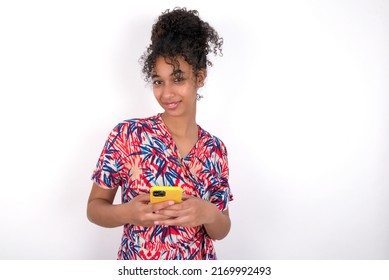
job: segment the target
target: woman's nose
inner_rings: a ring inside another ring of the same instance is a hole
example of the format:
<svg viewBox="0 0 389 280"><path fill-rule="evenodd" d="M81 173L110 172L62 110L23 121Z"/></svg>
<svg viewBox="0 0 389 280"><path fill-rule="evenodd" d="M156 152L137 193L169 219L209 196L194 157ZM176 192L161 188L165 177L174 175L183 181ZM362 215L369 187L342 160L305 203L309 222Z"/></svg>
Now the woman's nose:
<svg viewBox="0 0 389 280"><path fill-rule="evenodd" d="M174 96L175 95L174 90L174 89L173 85L172 85L168 83L167 83L163 86L161 94L162 96L162 97L166 98L170 98Z"/></svg>

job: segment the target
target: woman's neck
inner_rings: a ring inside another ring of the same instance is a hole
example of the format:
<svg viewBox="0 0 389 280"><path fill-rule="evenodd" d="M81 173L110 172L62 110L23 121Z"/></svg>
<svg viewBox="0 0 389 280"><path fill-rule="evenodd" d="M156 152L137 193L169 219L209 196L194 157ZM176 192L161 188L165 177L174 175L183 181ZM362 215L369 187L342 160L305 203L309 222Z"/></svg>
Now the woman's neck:
<svg viewBox="0 0 389 280"><path fill-rule="evenodd" d="M198 125L197 127L195 116L185 117L181 117L183 116L178 117L170 116L164 113L163 112L161 116L164 123L168 129L172 136L179 137L186 137L194 135L192 134L197 134L198 130Z"/></svg>

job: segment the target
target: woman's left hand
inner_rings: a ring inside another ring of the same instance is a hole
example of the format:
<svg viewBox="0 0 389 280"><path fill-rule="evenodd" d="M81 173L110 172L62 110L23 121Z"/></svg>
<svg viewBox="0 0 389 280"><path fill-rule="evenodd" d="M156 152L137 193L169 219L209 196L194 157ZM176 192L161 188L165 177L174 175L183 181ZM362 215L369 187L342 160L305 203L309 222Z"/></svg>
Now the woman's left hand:
<svg viewBox="0 0 389 280"><path fill-rule="evenodd" d="M157 213L171 218L154 222L155 225L172 225L186 227L193 227L210 223L214 222L215 213L219 212L216 206L210 202L193 196L183 195L183 202L169 206L159 211Z"/></svg>

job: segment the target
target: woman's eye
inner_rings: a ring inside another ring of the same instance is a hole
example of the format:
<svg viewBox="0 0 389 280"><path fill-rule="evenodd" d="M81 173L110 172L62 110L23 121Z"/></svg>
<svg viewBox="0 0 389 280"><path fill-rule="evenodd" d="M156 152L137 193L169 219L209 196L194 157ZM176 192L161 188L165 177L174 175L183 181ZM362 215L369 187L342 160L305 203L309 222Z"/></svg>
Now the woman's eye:
<svg viewBox="0 0 389 280"><path fill-rule="evenodd" d="M161 81L157 80L155 80L151 83L156 86L157 85L161 85Z"/></svg>
<svg viewBox="0 0 389 280"><path fill-rule="evenodd" d="M174 81L175 83L179 83L183 81L185 79L181 78L175 78Z"/></svg>

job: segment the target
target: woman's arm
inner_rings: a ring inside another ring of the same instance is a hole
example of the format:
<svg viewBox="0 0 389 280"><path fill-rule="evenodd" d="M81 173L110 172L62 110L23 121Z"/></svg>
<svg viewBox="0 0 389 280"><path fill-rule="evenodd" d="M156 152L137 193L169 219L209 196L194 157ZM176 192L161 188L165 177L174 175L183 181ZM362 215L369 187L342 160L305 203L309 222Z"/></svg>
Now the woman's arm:
<svg viewBox="0 0 389 280"><path fill-rule="evenodd" d="M149 194L140 194L133 199L126 203L114 205L113 203L117 190L118 189L106 189L102 188L95 183L94 183L89 197L87 209L87 216L90 221L100 226L109 228L121 226L125 224L132 224L142 226L150 226L154 225L155 220L168 218L162 215L155 214L155 212L167 207L173 203L169 201L156 204L149 204Z"/></svg>
<svg viewBox="0 0 389 280"><path fill-rule="evenodd" d="M231 223L228 209L222 212L218 209L216 208L217 213L214 216L214 221L209 223L205 223L204 226L206 230L208 235L213 239L216 240L220 240L224 238L229 232L231 227Z"/></svg>

